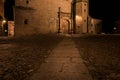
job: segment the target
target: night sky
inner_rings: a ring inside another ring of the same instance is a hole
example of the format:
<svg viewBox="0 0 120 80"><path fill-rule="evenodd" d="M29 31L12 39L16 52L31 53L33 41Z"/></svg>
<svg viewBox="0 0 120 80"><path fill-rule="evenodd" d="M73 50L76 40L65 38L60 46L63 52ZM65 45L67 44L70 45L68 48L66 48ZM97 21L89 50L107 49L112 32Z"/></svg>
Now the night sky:
<svg viewBox="0 0 120 80"><path fill-rule="evenodd" d="M94 18L99 19L103 20L102 21L102 28L103 30L102 31L106 33L112 33L113 29L115 26L115 21L120 20L120 5L119 0L89 0L89 15Z"/></svg>
<svg viewBox="0 0 120 80"><path fill-rule="evenodd" d="M14 11L13 13L13 7L15 3L14 0L5 0L4 9L4 13L6 14L4 14L6 19L9 20L14 20L14 13L13 15Z"/></svg>
<svg viewBox="0 0 120 80"><path fill-rule="evenodd" d="M117 19L115 20L120 19L120 10L119 12L120 8L120 5L119 0L89 0L89 13L92 17L100 19Z"/></svg>

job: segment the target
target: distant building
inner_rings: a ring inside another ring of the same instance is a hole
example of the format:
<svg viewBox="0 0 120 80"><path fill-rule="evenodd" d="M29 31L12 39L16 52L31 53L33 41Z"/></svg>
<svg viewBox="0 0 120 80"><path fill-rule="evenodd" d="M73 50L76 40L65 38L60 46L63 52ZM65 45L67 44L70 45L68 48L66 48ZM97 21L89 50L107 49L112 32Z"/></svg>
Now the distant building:
<svg viewBox="0 0 120 80"><path fill-rule="evenodd" d="M14 20L13 14L14 16L13 12L14 14L13 8L14 0L0 0L0 36L14 36L14 23L13 18Z"/></svg>
<svg viewBox="0 0 120 80"><path fill-rule="evenodd" d="M101 20L92 18L93 17L89 16L89 0L73 0L73 10L74 8L73 13L73 25L75 29L75 33L86 34L87 33L92 34L96 34L101 33L101 27L102 29Z"/></svg>
<svg viewBox="0 0 120 80"><path fill-rule="evenodd" d="M97 34L101 34L102 32L102 20L93 18L92 19L89 15L89 18L90 22L88 23L90 23L88 29L88 33Z"/></svg>
<svg viewBox="0 0 120 80"><path fill-rule="evenodd" d="M0 0L0 36L2 36L6 35L5 29L6 30L5 24L4 11L4 0Z"/></svg>

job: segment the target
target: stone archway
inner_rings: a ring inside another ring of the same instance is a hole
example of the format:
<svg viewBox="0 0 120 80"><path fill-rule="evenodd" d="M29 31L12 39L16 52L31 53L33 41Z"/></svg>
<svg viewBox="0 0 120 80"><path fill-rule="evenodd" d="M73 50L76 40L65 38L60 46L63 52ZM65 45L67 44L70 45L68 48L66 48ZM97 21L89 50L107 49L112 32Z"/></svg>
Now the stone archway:
<svg viewBox="0 0 120 80"><path fill-rule="evenodd" d="M71 13L61 12L61 11L59 7L58 18L59 20L58 33L66 33L64 34L72 33L71 20Z"/></svg>
<svg viewBox="0 0 120 80"><path fill-rule="evenodd" d="M61 32L65 34L71 33L71 26L70 23L71 25L70 19L64 19L64 17L61 21Z"/></svg>

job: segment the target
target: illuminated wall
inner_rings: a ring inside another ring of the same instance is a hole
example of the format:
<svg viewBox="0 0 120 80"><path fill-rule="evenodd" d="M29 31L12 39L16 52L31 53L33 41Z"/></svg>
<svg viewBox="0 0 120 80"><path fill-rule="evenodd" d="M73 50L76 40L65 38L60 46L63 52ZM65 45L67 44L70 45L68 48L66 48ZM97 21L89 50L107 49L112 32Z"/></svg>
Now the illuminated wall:
<svg viewBox="0 0 120 80"><path fill-rule="evenodd" d="M79 1L81 2L77 2L76 5L76 33L87 33L88 21L88 2L86 1Z"/></svg>
<svg viewBox="0 0 120 80"><path fill-rule="evenodd" d="M58 11L59 9L57 8L61 7L61 11L64 12L70 13L71 11L71 0L16 0L15 5L16 5L15 8L15 34L16 36L19 35L33 34L44 33L56 33L58 30Z"/></svg>

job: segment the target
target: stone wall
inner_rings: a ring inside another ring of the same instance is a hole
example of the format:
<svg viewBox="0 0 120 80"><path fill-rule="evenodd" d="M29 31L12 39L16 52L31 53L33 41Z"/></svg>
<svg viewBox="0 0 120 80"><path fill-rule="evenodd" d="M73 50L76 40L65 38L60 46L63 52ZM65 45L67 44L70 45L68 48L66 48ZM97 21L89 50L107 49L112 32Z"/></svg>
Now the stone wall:
<svg viewBox="0 0 120 80"><path fill-rule="evenodd" d="M88 25L87 22L88 24L88 2L84 1L82 2L77 2L76 5L76 33L87 33L87 29Z"/></svg>
<svg viewBox="0 0 120 80"><path fill-rule="evenodd" d="M54 33L58 31L58 11L59 7L61 7L61 11L64 12L70 13L71 11L71 0L16 0L15 5L16 3L15 10L15 34L16 36L23 35L35 34L44 33Z"/></svg>

